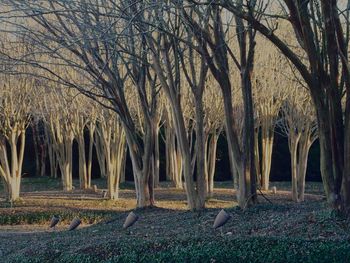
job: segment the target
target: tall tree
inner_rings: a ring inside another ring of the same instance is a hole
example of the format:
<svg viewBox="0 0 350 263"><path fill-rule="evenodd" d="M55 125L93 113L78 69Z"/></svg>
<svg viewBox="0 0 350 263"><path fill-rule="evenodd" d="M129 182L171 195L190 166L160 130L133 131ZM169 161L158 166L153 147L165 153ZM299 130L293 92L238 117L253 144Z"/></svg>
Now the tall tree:
<svg viewBox="0 0 350 263"><path fill-rule="evenodd" d="M20 196L20 187L22 175L22 169L25 145L25 133L30 121L31 105L33 102L33 92L34 80L30 78L14 76L6 76L2 74L0 77L1 81L0 100L0 175L3 180L5 188L5 192L9 201L16 201Z"/></svg>
<svg viewBox="0 0 350 263"><path fill-rule="evenodd" d="M205 59L213 76L217 81L223 93L226 125L225 126L229 147L232 157L231 167L236 167L239 175L239 186L238 197L239 205L243 208L256 200L256 174L254 152L254 118L251 76L253 68L255 45L255 31L249 23L245 24L241 17L237 16L231 17L235 22L236 28L235 33L237 44L238 55L235 54L228 44L229 33L232 31L226 24L222 10L218 5L206 5L206 8L197 4L185 8L181 7L184 21L189 27L196 38L201 48L198 50ZM237 134L234 129L234 123L232 99L232 80L230 76L230 59L236 67L240 74L240 85L242 93L245 118L244 123L245 131L243 135L244 142L241 149ZM254 3L250 3L250 12L253 13L256 7ZM239 1L241 8L243 8L243 2ZM210 23L205 22L207 19ZM196 17L192 16L196 13Z"/></svg>

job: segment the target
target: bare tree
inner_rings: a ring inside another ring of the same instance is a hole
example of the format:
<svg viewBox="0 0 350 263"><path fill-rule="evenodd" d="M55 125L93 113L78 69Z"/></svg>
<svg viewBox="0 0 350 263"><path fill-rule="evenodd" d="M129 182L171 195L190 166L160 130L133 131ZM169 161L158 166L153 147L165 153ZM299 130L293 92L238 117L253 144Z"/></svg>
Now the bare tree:
<svg viewBox="0 0 350 263"><path fill-rule="evenodd" d="M98 151L98 153L105 164L106 174L107 179L108 197L113 200L119 198L119 185L122 173L124 172L122 164L126 154L125 141L126 143L125 132L121 124L113 112L105 109L101 109L102 111L98 118L96 128L97 136L96 140L100 140L99 144L101 148Z"/></svg>
<svg viewBox="0 0 350 263"><path fill-rule="evenodd" d="M205 150L205 167L206 177L208 181L208 194L210 197L213 193L214 187L214 179L216 164L216 158L217 144L219 137L222 132L224 125L224 112L222 100L222 97L220 93L219 88L215 88L216 82L211 76L211 78L207 78L206 83L207 86L204 92L204 116Z"/></svg>
<svg viewBox="0 0 350 263"><path fill-rule="evenodd" d="M314 113L314 107L309 96L296 87L290 87L289 97L284 101L282 107L283 119L280 123L283 131L288 137L288 143L291 156L292 182L292 199L297 202L304 201L305 182L307 166L308 156L310 148L313 143L317 138L316 117Z"/></svg>
<svg viewBox="0 0 350 263"><path fill-rule="evenodd" d="M254 118L251 77L253 68L255 45L255 32L249 23L245 24L243 20L238 16L230 17L235 21L236 27L235 33L238 49L238 53L237 57L229 46L228 38L231 31L223 17L222 9L215 5L199 5L197 3L181 10L186 22L190 27L201 47L199 51L206 60L211 72L221 88L224 100L224 106L226 118L226 125L225 125L231 159L231 167L237 167L239 175L239 186L238 197L239 205L243 208L256 200L256 175L254 151ZM243 134L244 141L243 148L240 147L238 137L234 130L234 123L232 99L232 80L229 73L230 71L229 62L231 58L235 66L240 73L241 79L240 84L242 93L245 118L244 117L245 131ZM250 12L254 13L256 6L253 2L249 3ZM210 18L211 24L203 22L203 16L206 19ZM194 12L197 16L197 20L190 14ZM243 1L238 1L242 9L243 7Z"/></svg>
<svg viewBox="0 0 350 263"><path fill-rule="evenodd" d="M20 188L22 173L22 168L25 145L25 134L31 117L31 108L34 80L30 78L1 75L0 105L0 174L5 184L5 190L8 200L14 201L20 198Z"/></svg>
<svg viewBox="0 0 350 263"><path fill-rule="evenodd" d="M273 45L265 40L258 38L257 46L258 45L255 63L255 70L253 76L254 89L255 119L255 130L256 156L257 160L256 163L259 181L261 188L265 191L269 189L269 180L271 167L274 133L276 123L278 119L282 101L284 99L288 83L292 82L293 75L286 60L273 46ZM258 140L260 136L261 141Z"/></svg>
<svg viewBox="0 0 350 263"><path fill-rule="evenodd" d="M94 103L85 97L76 95L72 104L73 109L70 115L72 122L72 128L74 135L76 141L78 145L79 159L79 180L81 189L87 189L91 187L91 176L92 158L93 136L96 124L96 109ZM88 127L89 129L89 143L88 158L86 158L86 152L85 147L86 143L85 136L85 132Z"/></svg>
<svg viewBox="0 0 350 263"><path fill-rule="evenodd" d="M43 117L48 126L48 136L50 136L51 141L58 163L61 174L61 178L64 191L70 191L73 189L72 170L72 150L74 137L73 126L73 122L71 114L73 113L73 108L68 96L64 90L58 88L52 92L47 93L44 98L43 112Z"/></svg>

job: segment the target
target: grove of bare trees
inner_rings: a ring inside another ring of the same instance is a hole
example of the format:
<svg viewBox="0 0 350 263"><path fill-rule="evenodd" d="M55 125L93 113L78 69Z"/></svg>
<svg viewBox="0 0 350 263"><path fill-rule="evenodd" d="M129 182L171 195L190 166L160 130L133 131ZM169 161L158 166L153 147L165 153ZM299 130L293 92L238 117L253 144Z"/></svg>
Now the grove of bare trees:
<svg viewBox="0 0 350 263"><path fill-rule="evenodd" d="M120 182L125 180L127 156L130 157L138 207L155 206L154 189L159 185L160 171L160 143L165 145L165 177L178 188L185 188L188 209L197 210L205 208L206 200L213 195L218 139L224 135L227 141L232 179L236 189L238 205L243 209L256 203L258 192L269 190L274 138L277 129L287 137L291 161L292 201L303 202L309 151L315 141L319 140L322 179L327 199L332 208L350 214L350 70L348 62L349 24L349 8L342 1L314 0L309 1L293 0L270 1L234 0L207 1L183 0L151 1L85 0L68 1L62 0L34 1L0 0L1 54L0 89L0 175L6 186L6 191L9 201L19 199L26 130L30 126L34 133L37 173L62 177L63 191L73 191L72 155L74 142L78 147L78 175L81 189L92 189L92 160L95 151L101 176L107 179L108 199L117 199ZM50 166L44 166L47 158Z"/></svg>

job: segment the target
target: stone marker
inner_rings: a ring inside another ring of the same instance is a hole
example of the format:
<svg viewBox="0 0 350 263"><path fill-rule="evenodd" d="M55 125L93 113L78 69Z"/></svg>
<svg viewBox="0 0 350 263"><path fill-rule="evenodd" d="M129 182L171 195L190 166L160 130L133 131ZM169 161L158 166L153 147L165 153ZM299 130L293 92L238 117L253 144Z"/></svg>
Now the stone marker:
<svg viewBox="0 0 350 263"><path fill-rule="evenodd" d="M50 228L54 228L59 222L60 220L59 216L55 215L54 215L51 220L50 224Z"/></svg>
<svg viewBox="0 0 350 263"><path fill-rule="evenodd" d="M72 221L70 225L68 230L70 231L75 229L81 224L81 220L77 217L75 217Z"/></svg>
<svg viewBox="0 0 350 263"><path fill-rule="evenodd" d="M131 226L137 221L139 217L133 212L130 212L125 221L123 225L124 230L125 229Z"/></svg>
<svg viewBox="0 0 350 263"><path fill-rule="evenodd" d="M229 220L231 216L223 209L218 213L218 214L215 219L213 226L214 229L216 229L222 226Z"/></svg>

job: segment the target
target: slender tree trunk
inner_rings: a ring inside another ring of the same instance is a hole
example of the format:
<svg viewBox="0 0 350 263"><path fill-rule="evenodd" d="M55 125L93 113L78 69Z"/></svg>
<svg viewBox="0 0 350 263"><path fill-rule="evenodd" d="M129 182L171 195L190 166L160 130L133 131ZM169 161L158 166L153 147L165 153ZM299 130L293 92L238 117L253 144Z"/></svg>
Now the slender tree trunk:
<svg viewBox="0 0 350 263"><path fill-rule="evenodd" d="M59 154L59 160L61 173L61 177L63 185L63 190L66 191L71 191L73 190L72 179L72 140L66 137L59 147L61 148Z"/></svg>
<svg viewBox="0 0 350 263"><path fill-rule="evenodd" d="M88 156L87 173L87 187L90 188L91 188L92 169L92 165L93 149L94 141L95 127L95 123L89 125L89 149Z"/></svg>
<svg viewBox="0 0 350 263"><path fill-rule="evenodd" d="M254 135L255 137L254 141L255 145L254 149L255 159L255 164L257 179L257 184L261 186L262 184L262 178L260 166L260 157L259 140L259 129L257 126L254 131Z"/></svg>
<svg viewBox="0 0 350 263"><path fill-rule="evenodd" d="M207 195L208 184L208 180L205 175L206 174L205 167L205 153L206 155L205 146L204 126L203 117L204 113L203 110L202 97L196 99L195 111L196 119L196 144L197 152L196 156L197 162L197 178L196 182L198 195L198 201L196 208L199 209L203 209L205 206L205 202Z"/></svg>
<svg viewBox="0 0 350 263"><path fill-rule="evenodd" d="M296 202L298 202L298 165L297 160L298 140L297 138L291 142L290 146L291 160L292 178L292 200Z"/></svg>
<svg viewBox="0 0 350 263"><path fill-rule="evenodd" d="M216 159L217 143L219 136L218 134L214 133L213 133L209 141L209 153L208 172L209 186L208 191L210 196L212 196L214 189L214 179L216 164Z"/></svg>
<svg viewBox="0 0 350 263"><path fill-rule="evenodd" d="M187 200L189 209L192 210L201 209L197 205L201 204L195 200L197 200L197 194L195 190L195 186L193 176L192 158L189 146L189 142L187 138L186 130L184 122L180 105L175 102L171 104L175 123L177 138L180 147L182 158L182 162L183 172L185 180L185 188L187 196Z"/></svg>
<svg viewBox="0 0 350 263"><path fill-rule="evenodd" d="M307 168L307 164L309 152L311 145L308 134L303 133L301 137L299 142L298 153L298 199L299 203L304 201L305 188L305 184Z"/></svg>
<svg viewBox="0 0 350 263"><path fill-rule="evenodd" d="M126 180L126 165L127 151L127 147L124 147L124 151L123 156L120 160L121 162L121 168L120 183L124 183Z"/></svg>
<svg viewBox="0 0 350 263"><path fill-rule="evenodd" d="M165 128L165 144L166 150L165 148L166 154L166 181L171 181L173 180L172 169L172 164L173 160L172 155L173 147L171 135L171 130L169 122L170 121L169 118L167 118ZM166 117L168 114L167 112Z"/></svg>
<svg viewBox="0 0 350 263"><path fill-rule="evenodd" d="M261 185L263 190L267 191L269 188L269 180L271 168L271 166L273 145L273 142L274 138L273 131L268 127L262 129L262 156L263 154L262 161L262 183Z"/></svg>
<svg viewBox="0 0 350 263"><path fill-rule="evenodd" d="M155 129L155 142L154 159L154 183L155 187L157 187L159 186L159 182L160 162L159 157L160 159L159 146L159 125L157 125L157 127Z"/></svg>
<svg viewBox="0 0 350 263"><path fill-rule="evenodd" d="M88 189L89 187L88 183L87 166L86 158L85 153L85 144L84 135L83 133L79 135L77 139L78 144L79 158L79 176L80 188L83 189Z"/></svg>

